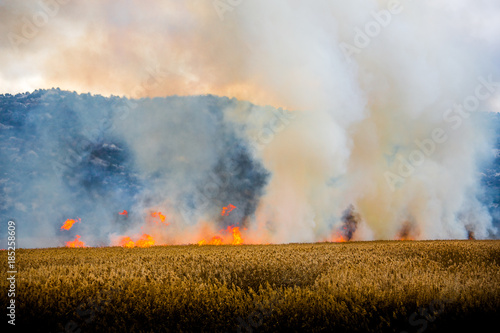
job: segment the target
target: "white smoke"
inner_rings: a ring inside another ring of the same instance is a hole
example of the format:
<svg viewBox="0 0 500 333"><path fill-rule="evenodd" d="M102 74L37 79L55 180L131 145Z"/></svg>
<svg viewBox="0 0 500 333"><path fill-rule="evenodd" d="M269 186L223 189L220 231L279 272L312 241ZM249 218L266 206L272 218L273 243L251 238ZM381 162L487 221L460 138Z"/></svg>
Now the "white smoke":
<svg viewBox="0 0 500 333"><path fill-rule="evenodd" d="M342 224L341 215L352 204L362 219L353 239L394 239L405 228L416 239L466 238L469 230L479 238L490 237L494 231L489 214L478 199L481 194L478 170L487 159L491 138L471 114L488 109L498 95L499 67L494 62L500 30L497 19L500 7L495 1L396 1L369 0L337 1L244 0L231 2L217 1L150 1L148 6L133 2L118 6L110 1L90 1L66 4L40 31L38 36L16 46L16 58L10 53L1 55L0 88L4 91L30 83L104 94L123 94L133 97L178 95L217 94L292 111L293 115L277 115L270 125L261 108L254 113L241 102L224 112L225 119L252 148L253 157L270 172L270 177L248 229L249 238L259 242L304 242L330 240ZM194 190L182 188L183 184L198 184L217 161L227 143L209 128L203 126L204 112L176 113L174 105L149 109L142 118L140 111L114 120L114 131L124 139L132 150L140 172L146 174L170 174L167 178L159 177L149 190L160 205ZM175 112L175 120L170 126L186 127L188 134L169 144L168 112ZM161 72L161 80L137 90L138 83L151 77L150 63ZM10 18L2 31L22 34L23 24ZM8 9L17 11L18 18L32 13L27 8L12 4ZM12 48L12 40L4 39L4 49ZM191 216L197 224L207 216L202 215ZM206 146L193 144L193 135ZM57 27L72 27L67 34ZM96 10L103 15L91 19ZM189 233L180 226L179 233ZM190 122L190 116L201 118Z"/></svg>
<svg viewBox="0 0 500 333"><path fill-rule="evenodd" d="M488 138L469 116L469 112L480 110L498 87L481 47L488 49L489 45L464 34L466 22L457 25L456 16L448 17L448 13L458 9L421 2L352 1L348 3L327 1L311 3L281 1L263 2L244 2L233 15L251 52L245 57L250 73L266 73L255 79L258 85L278 96L282 103L304 113L262 151L265 166L272 172L273 177L261 205L262 219L272 221L277 241L312 241L320 239L333 216L339 216L350 203L356 207L374 238L394 238L409 220L413 237L426 239L443 238L465 238L469 228L479 237L486 238L491 230L491 219L476 198L480 194L478 168L484 153L488 151ZM483 13L485 2L473 5L469 2L461 10ZM465 110L450 110L455 104L464 105ZM330 179L337 180L332 186Z"/></svg>

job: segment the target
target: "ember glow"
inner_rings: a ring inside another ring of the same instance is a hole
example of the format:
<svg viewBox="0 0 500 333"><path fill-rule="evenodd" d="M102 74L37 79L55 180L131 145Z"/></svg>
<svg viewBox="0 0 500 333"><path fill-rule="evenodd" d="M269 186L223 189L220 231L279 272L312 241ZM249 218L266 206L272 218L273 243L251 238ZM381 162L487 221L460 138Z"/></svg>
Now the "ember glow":
<svg viewBox="0 0 500 333"><path fill-rule="evenodd" d="M415 232L416 234L415 226L408 222L404 223L401 229L397 235L396 240L415 240Z"/></svg>
<svg viewBox="0 0 500 333"><path fill-rule="evenodd" d="M152 236L151 236L147 234L143 234L140 239L136 241L135 246L138 247L150 247L154 245L155 245L155 241Z"/></svg>
<svg viewBox="0 0 500 333"><path fill-rule="evenodd" d="M70 230L75 223L80 222L81 222L81 219L79 218L75 219L77 220L73 219L67 219L61 227L61 230Z"/></svg>
<svg viewBox="0 0 500 333"><path fill-rule="evenodd" d="M243 245L243 239L239 227L229 226L224 230L220 230L221 235L214 236L207 242L204 238L196 243L199 245L224 245L222 244L231 245Z"/></svg>
<svg viewBox="0 0 500 333"><path fill-rule="evenodd" d="M240 233L239 228L240 227L235 227L231 229L233 236L232 246L233 245L239 245L243 244L243 240Z"/></svg>
<svg viewBox="0 0 500 333"><path fill-rule="evenodd" d="M204 241L206 240L201 240L196 244L201 245L221 245L223 244L223 240L222 237L218 236L214 236L209 242Z"/></svg>
<svg viewBox="0 0 500 333"><path fill-rule="evenodd" d="M155 222L157 223L160 222L165 224L167 225L170 224L165 222L166 218L167 217L160 212L154 212L150 215L155 218Z"/></svg>
<svg viewBox="0 0 500 333"><path fill-rule="evenodd" d="M349 240L345 238L345 236L340 233L335 233L335 234L331 240L331 242L339 242L339 243L343 242L347 242Z"/></svg>
<svg viewBox="0 0 500 333"><path fill-rule="evenodd" d="M135 246L135 242L128 236L124 237L120 240L120 246L128 248L134 248Z"/></svg>
<svg viewBox="0 0 500 333"><path fill-rule="evenodd" d="M138 240L134 242L131 237L127 236L120 239L119 244L120 246L128 248L140 247L141 248L150 247L155 245L155 241L153 237L152 236L147 234L142 234Z"/></svg>
<svg viewBox="0 0 500 333"><path fill-rule="evenodd" d="M123 210L123 212L120 212L119 215L123 215L128 216L128 211L127 210Z"/></svg>
<svg viewBox="0 0 500 333"><path fill-rule="evenodd" d="M66 242L66 247L74 248L81 247L81 248L86 247L85 243L82 241L80 241L80 235L76 235L76 236L75 240Z"/></svg>
<svg viewBox="0 0 500 333"><path fill-rule="evenodd" d="M236 208L234 205L230 204L226 207L223 207L221 212L221 216L228 216L230 212Z"/></svg>

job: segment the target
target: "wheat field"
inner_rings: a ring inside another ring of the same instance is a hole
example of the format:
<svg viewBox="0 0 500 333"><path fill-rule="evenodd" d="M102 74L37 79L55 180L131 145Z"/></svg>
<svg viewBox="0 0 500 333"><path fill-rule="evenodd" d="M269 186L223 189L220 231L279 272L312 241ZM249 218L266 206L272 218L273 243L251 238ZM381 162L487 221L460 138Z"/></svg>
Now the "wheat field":
<svg viewBox="0 0 500 333"><path fill-rule="evenodd" d="M18 307L16 328L24 327L36 332L271 332L279 331L333 332L446 332L480 329L497 323L500 305L500 241L379 241L363 242L274 245L166 246L127 249L119 247L87 248L17 249L16 254L18 269L16 302ZM2 279L2 291L7 289L7 281ZM7 251L1 251L5 263ZM2 293L5 302L7 293Z"/></svg>

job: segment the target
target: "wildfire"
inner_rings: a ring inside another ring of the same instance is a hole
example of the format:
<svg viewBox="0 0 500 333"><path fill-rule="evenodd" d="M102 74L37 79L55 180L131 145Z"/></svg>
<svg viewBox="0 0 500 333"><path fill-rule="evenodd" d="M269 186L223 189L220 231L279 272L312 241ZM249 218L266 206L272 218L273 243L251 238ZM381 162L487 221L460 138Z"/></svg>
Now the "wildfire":
<svg viewBox="0 0 500 333"><path fill-rule="evenodd" d="M226 230L221 230L221 232L223 232L227 234L232 234L232 239L230 242L227 238L225 239L220 236L215 236L208 242L207 242L203 239L196 243L199 245L220 245L224 244L239 245L243 244L243 239L240 232L239 227L229 226L228 226Z"/></svg>
<svg viewBox="0 0 500 333"><path fill-rule="evenodd" d="M76 248L77 247L86 247L84 242L79 240L80 238L79 234L78 236L77 234L76 237L74 241L70 241L66 242L66 247Z"/></svg>
<svg viewBox="0 0 500 333"><path fill-rule="evenodd" d="M135 242L129 237L127 236L122 238L119 242L120 246L128 248L141 247L150 247L154 245L155 245L155 241L153 237L147 234L143 234L140 239Z"/></svg>
<svg viewBox="0 0 500 333"><path fill-rule="evenodd" d="M128 237L123 237L120 241L120 246L128 248L132 248L135 247L135 243L131 238L127 236Z"/></svg>
<svg viewBox="0 0 500 333"><path fill-rule="evenodd" d="M233 238L232 245L239 245L243 244L243 240L240 233L239 228L240 227L234 227L232 230Z"/></svg>
<svg viewBox="0 0 500 333"><path fill-rule="evenodd" d="M123 215L128 216L128 211L127 210L123 210L123 212L119 213L119 215Z"/></svg>
<svg viewBox="0 0 500 333"><path fill-rule="evenodd" d="M228 216L230 212L236 208L237 207L231 204L230 203L227 207L223 207L221 212L221 216Z"/></svg>
<svg viewBox="0 0 500 333"><path fill-rule="evenodd" d="M163 223L167 225L169 225L169 223L165 223L166 218L165 214L164 216L161 212L153 212L151 215L152 217L157 218ZM157 223L158 223L158 221L154 221Z"/></svg>
<svg viewBox="0 0 500 333"><path fill-rule="evenodd" d="M396 238L398 240L406 241L411 240L415 240L415 237L413 236L414 232L414 229L411 223L407 222L406 221L403 225Z"/></svg>
<svg viewBox="0 0 500 333"><path fill-rule="evenodd" d="M155 243L155 241L152 236L151 236L147 234L143 234L140 239L136 242L136 246L139 247L150 247L154 245Z"/></svg>
<svg viewBox="0 0 500 333"><path fill-rule="evenodd" d="M219 236L214 236L211 240L211 241L207 243L205 240L202 240L198 242L198 245L222 245L223 243L223 239Z"/></svg>
<svg viewBox="0 0 500 333"><path fill-rule="evenodd" d="M332 242L336 243L340 243L347 242L351 240L348 236L349 234L347 231L346 226L343 227L333 232L331 237L329 241Z"/></svg>
<svg viewBox="0 0 500 333"><path fill-rule="evenodd" d="M341 235L337 235L337 236L333 238L332 242L346 242L348 241L345 237Z"/></svg>
<svg viewBox="0 0 500 333"><path fill-rule="evenodd" d="M82 220L79 218L75 219L77 220L73 219L67 219L63 225L62 225L60 229L63 230L70 230L74 223L79 222Z"/></svg>

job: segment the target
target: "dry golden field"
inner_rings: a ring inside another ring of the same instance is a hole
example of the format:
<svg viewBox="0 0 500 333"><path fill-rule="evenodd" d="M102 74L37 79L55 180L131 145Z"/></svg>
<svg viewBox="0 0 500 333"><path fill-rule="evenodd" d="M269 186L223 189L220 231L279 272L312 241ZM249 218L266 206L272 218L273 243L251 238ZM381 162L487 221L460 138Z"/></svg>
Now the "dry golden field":
<svg viewBox="0 0 500 333"><path fill-rule="evenodd" d="M500 241L379 241L367 242L273 245L209 246L163 246L147 248L74 248L20 249L15 252L18 269L16 301L16 328L26 327L32 331L51 332L270 332L278 331L331 332L464 332L473 330L480 332L489 325L498 326L500 302ZM8 290L6 278L1 280L2 290ZM7 262L6 251L1 251L3 261ZM6 292L2 292L3 305L7 300ZM7 265L1 265L5 277Z"/></svg>

